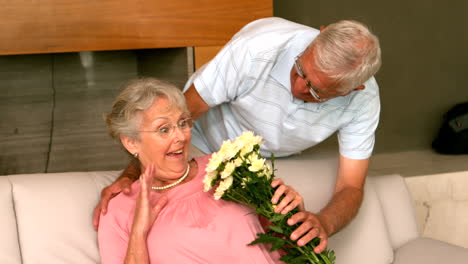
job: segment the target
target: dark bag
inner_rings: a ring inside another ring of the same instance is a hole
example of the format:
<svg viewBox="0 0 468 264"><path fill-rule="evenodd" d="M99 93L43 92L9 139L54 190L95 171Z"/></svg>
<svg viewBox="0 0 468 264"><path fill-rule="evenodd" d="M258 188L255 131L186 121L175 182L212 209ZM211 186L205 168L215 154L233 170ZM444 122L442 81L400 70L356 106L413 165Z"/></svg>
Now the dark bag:
<svg viewBox="0 0 468 264"><path fill-rule="evenodd" d="M468 102L458 104L451 108L444 116L443 123L436 138L432 143L432 148L437 152L443 154L464 154L468 153Z"/></svg>

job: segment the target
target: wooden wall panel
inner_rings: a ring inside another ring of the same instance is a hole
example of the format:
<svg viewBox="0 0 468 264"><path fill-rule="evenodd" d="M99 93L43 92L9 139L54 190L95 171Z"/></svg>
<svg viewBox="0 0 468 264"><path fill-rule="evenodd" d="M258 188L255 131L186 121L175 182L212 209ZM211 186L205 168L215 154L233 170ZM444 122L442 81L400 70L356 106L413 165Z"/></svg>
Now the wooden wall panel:
<svg viewBox="0 0 468 264"><path fill-rule="evenodd" d="M272 16L272 0L179 0L175 1L159 0L104 0L94 1L72 0L2 0L0 11L1 22L0 27L0 55L13 54L43 53L100 50L135 49L198 46L209 46L224 45L227 40L245 24L258 18Z"/></svg>
<svg viewBox="0 0 468 264"><path fill-rule="evenodd" d="M126 153L108 136L103 115L110 111L113 100L125 82L138 76L135 52L131 51L115 51L107 52L71 53L54 55L53 67L54 79L53 84L55 92L54 115L54 124L51 142L51 151L47 172L78 171L85 171L119 169L123 168L128 162Z"/></svg>
<svg viewBox="0 0 468 264"><path fill-rule="evenodd" d="M53 107L52 70L51 65L52 55L41 55L15 56L0 56L0 171L0 175L37 172L43 172L46 168L48 153L50 149L50 139Z"/></svg>

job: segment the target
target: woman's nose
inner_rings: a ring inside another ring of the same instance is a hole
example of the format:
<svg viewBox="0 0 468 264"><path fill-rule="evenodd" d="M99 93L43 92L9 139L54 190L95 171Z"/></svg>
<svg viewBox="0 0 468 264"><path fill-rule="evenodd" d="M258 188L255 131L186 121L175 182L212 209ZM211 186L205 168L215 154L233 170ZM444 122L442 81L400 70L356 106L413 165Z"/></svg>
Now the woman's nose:
<svg viewBox="0 0 468 264"><path fill-rule="evenodd" d="M185 130L179 127L180 126L175 126L174 128L173 135L174 139L176 139L180 141L185 141L187 137L187 132L183 131Z"/></svg>

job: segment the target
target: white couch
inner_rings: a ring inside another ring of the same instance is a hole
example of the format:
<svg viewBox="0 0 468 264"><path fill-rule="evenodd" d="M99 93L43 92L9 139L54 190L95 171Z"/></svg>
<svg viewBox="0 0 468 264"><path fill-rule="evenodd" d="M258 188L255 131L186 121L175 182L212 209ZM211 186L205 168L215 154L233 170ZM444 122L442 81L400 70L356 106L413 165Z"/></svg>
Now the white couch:
<svg viewBox="0 0 468 264"><path fill-rule="evenodd" d="M99 198L100 190L111 182L118 175L118 171L105 172L78 172L0 176L0 264L35 264L74 263L79 264L100 263L95 232L92 226L92 211ZM468 250L442 242L419 237L411 199L403 178L397 175L370 177L366 184L363 204L358 215L352 223L330 239L330 246L335 252L337 257L336 264L440 264L444 263L459 264L468 264ZM284 178L287 183L296 187L304 196L309 210L317 211L331 198L336 170L336 159L314 155L308 155L276 160L277 176Z"/></svg>

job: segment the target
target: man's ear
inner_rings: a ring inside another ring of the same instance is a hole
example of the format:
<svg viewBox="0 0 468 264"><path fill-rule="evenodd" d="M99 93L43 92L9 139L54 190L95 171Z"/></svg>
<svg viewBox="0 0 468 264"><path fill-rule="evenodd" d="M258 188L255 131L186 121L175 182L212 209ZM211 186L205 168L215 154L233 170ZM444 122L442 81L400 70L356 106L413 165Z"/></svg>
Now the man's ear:
<svg viewBox="0 0 468 264"><path fill-rule="evenodd" d="M352 92L354 91L363 90L365 89L365 86L364 85L360 85L360 86L352 90L351 90L348 92L344 94L340 95L341 96L346 96Z"/></svg>
<svg viewBox="0 0 468 264"><path fill-rule="evenodd" d="M136 140L123 135L121 135L120 138L120 140L122 144L127 150L130 154L134 155L135 153L139 153L140 148L139 147L139 141Z"/></svg>
<svg viewBox="0 0 468 264"><path fill-rule="evenodd" d="M364 90L365 88L365 86L364 85L360 85L360 86L354 89L355 91L360 90Z"/></svg>
<svg viewBox="0 0 468 264"><path fill-rule="evenodd" d="M322 32L326 27L327 26L321 25L319 29L320 29L320 32Z"/></svg>

